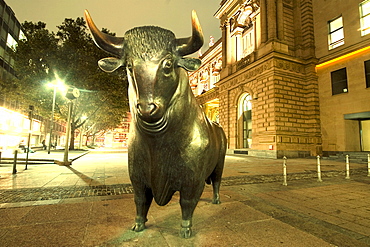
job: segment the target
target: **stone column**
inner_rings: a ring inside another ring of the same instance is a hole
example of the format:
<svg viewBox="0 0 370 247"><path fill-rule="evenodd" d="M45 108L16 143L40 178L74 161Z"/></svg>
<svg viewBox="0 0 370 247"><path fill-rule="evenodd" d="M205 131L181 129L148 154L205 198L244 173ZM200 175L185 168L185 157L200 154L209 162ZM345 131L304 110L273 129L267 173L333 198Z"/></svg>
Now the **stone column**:
<svg viewBox="0 0 370 247"><path fill-rule="evenodd" d="M231 54L230 29L230 25L229 21L226 21L222 27L222 67L225 68L226 68L229 63L230 65L231 59Z"/></svg>
<svg viewBox="0 0 370 247"><path fill-rule="evenodd" d="M257 48L259 44L258 45L258 40L257 35L258 29L256 23L256 17L255 15L252 19L253 27L253 39L254 45L253 43L254 48L253 50L254 52L257 51Z"/></svg>
<svg viewBox="0 0 370 247"><path fill-rule="evenodd" d="M278 39L282 41L283 39L284 41L284 23L283 6L283 0L277 0L277 20L276 18L277 24L277 31Z"/></svg>
<svg viewBox="0 0 370 247"><path fill-rule="evenodd" d="M266 0L261 0L260 12L261 14L261 43L265 43L266 42L268 38L267 27L267 9Z"/></svg>
<svg viewBox="0 0 370 247"><path fill-rule="evenodd" d="M267 33L268 39L269 40L271 40L276 38L277 24L277 11L275 1L268 1L267 6L267 29L268 35Z"/></svg>
<svg viewBox="0 0 370 247"><path fill-rule="evenodd" d="M241 59L242 58L243 50L243 44L242 33L243 32L239 31L234 35L236 35L235 40L236 38L235 53L235 61L237 61Z"/></svg>

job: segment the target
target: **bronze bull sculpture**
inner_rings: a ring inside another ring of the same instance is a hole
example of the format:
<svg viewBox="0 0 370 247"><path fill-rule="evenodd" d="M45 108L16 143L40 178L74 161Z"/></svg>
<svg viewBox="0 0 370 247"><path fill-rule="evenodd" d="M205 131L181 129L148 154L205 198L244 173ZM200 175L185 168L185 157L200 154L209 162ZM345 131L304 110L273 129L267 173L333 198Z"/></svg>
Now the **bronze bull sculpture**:
<svg viewBox="0 0 370 247"><path fill-rule="evenodd" d="M123 37L116 37L105 34L96 27L86 10L85 17L94 39L98 47L116 56L99 60L99 67L106 72L111 72L121 66L126 67L129 84L129 100L132 117L128 154L128 162L130 178L135 192L136 215L135 224L132 229L137 232L144 230L149 208L153 198L159 206L165 205L169 202L176 191L180 191L180 202L182 213L182 220L180 234L183 238L191 237L192 218L194 210L201 196L206 182L213 185L213 204L220 204L219 190L224 164L226 148L226 138L222 128L218 125L209 121L198 104L190 88L187 71L196 71L202 62L198 59L183 57L197 51L203 44L203 34L194 10L192 14L192 37L177 40L171 31L159 27L149 26L137 27L127 31Z"/></svg>

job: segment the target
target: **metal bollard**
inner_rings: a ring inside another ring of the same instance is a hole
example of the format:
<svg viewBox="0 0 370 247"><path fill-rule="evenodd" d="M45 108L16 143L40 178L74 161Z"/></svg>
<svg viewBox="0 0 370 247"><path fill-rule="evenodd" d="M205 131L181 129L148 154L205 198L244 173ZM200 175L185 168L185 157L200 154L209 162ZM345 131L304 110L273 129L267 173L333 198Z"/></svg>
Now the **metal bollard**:
<svg viewBox="0 0 370 247"><path fill-rule="evenodd" d="M349 155L346 155L346 175L345 179L350 179L349 163Z"/></svg>
<svg viewBox="0 0 370 247"><path fill-rule="evenodd" d="M12 174L16 174L17 172L16 168L17 158L18 150L15 150L14 153L14 159L13 166L13 170Z"/></svg>
<svg viewBox="0 0 370 247"><path fill-rule="evenodd" d="M320 157L321 156L317 155L317 166L318 180L316 181L321 182L322 182L321 175L321 168Z"/></svg>
<svg viewBox="0 0 370 247"><path fill-rule="evenodd" d="M283 160L283 179L284 177L283 185L286 186L287 186L287 169L286 165L287 161L287 157L285 155L283 158L284 162Z"/></svg>
<svg viewBox="0 0 370 247"><path fill-rule="evenodd" d="M368 175L366 176L370 177L370 154L368 154Z"/></svg>

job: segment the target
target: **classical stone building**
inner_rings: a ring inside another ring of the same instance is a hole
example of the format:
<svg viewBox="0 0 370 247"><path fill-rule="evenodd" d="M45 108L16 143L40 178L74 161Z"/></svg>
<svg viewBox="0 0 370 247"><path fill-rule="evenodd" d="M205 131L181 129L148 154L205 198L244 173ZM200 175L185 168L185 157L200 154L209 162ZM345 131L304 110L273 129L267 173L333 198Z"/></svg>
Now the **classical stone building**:
<svg viewBox="0 0 370 247"><path fill-rule="evenodd" d="M212 36L209 44L210 48L203 54L199 57L202 61L202 65L196 72L190 73L189 78L190 85L194 94L194 95L198 96L199 103L201 104L208 118L213 121L219 123L219 110L218 89L215 85L220 79L220 72L222 68L222 46L221 39L214 43Z"/></svg>
<svg viewBox="0 0 370 247"><path fill-rule="evenodd" d="M322 130L323 150L329 153L360 151L370 151L370 28L370 1L357 0L347 1L325 0L327 1L313 0L316 57L319 59L316 68L318 77L320 97L320 115Z"/></svg>
<svg viewBox="0 0 370 247"><path fill-rule="evenodd" d="M302 157L322 153L321 142L318 82L315 67L317 61L315 57L313 14L312 0L279 0L275 1L259 0L223 0L214 16L220 20L222 31L222 64L220 74L220 80L216 83L216 87L198 96L199 103L206 105L210 102L219 102L219 121L227 135L229 152L247 153L251 155L276 158L284 156L293 157Z"/></svg>

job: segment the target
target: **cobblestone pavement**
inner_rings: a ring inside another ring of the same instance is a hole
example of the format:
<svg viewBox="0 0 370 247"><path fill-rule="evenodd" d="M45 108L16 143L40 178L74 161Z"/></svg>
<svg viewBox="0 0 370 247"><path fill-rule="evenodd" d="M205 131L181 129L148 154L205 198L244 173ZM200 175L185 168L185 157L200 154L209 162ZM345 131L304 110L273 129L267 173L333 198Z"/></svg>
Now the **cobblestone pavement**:
<svg viewBox="0 0 370 247"><path fill-rule="evenodd" d="M14 189L0 190L1 203L11 203L31 201L37 201L50 200L74 198L101 196L112 196L126 194L133 194L133 189L131 184L113 184L111 185L74 186L64 186L46 187L28 188ZM271 174L272 175L248 175L227 177L222 179L222 186L232 186L249 184L268 183L283 181L283 176ZM310 179L315 179L317 175L314 171L309 173L300 173L290 174L287 181ZM343 175L343 172L337 171L328 171L322 173L322 178L338 177ZM359 175L363 177L366 175L365 170L351 170L351 174L355 176Z"/></svg>
<svg viewBox="0 0 370 247"><path fill-rule="evenodd" d="M1 203L10 203L32 201L50 200L63 199L84 197L105 196L117 195L128 194L132 194L133 192L132 186L129 184L118 184L114 185L109 185L87 186L76 186L54 187L29 188L10 190L0 190Z"/></svg>

